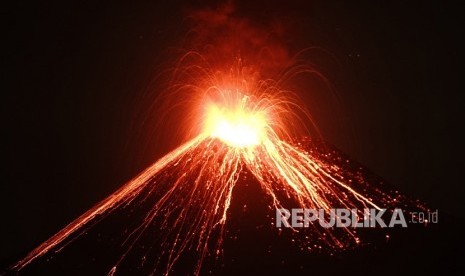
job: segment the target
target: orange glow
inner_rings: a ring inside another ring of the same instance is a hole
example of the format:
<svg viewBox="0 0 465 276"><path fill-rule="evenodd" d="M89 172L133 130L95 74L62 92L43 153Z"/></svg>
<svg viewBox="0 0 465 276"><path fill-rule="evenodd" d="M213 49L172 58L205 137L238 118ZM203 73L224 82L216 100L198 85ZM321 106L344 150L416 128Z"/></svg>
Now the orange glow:
<svg viewBox="0 0 465 276"><path fill-rule="evenodd" d="M218 138L230 146L242 148L243 147L249 147L259 145L265 136L266 120L263 112L247 110L243 105L238 104L233 108L222 107L214 104L211 104L207 109L206 120L204 129L204 133L212 137ZM245 102L247 98L244 95L242 102Z"/></svg>

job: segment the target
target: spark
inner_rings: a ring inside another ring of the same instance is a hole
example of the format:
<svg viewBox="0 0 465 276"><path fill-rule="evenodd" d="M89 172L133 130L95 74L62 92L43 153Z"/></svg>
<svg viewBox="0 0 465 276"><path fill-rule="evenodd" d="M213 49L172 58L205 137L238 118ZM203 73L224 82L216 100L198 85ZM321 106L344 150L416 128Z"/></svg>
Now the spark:
<svg viewBox="0 0 465 276"><path fill-rule="evenodd" d="M241 174L248 171L256 178L265 194L270 198L273 208L282 208L289 199L301 208L323 209L329 213L332 208L362 209L370 207L380 209L397 201L400 197L375 190L367 194L368 188L355 179L345 179L341 172L342 168L328 162L316 153L308 152L289 139L292 135L289 129L294 125L295 107L299 106L281 95L282 91L270 80L258 81L241 70L216 73L200 70L204 75L203 86L182 83L180 87L200 91L201 97L191 103L195 108L197 134L191 139L163 157L107 198L86 212L42 244L13 266L13 270L20 270L38 258L50 253L58 251L100 219L119 209L140 204L150 195L156 198L150 211L146 213L142 222L129 233L123 246L125 251L108 274L113 275L143 235L148 235L148 228L157 226L161 231L161 246L168 249L164 257L164 267L153 267L168 275L184 251L194 249L199 257L193 272L199 274L203 262L210 252L220 256L224 230L228 217L228 210L232 201L232 192ZM351 244L359 244L359 238L353 229L345 228L340 232L314 227L313 231L317 233L325 245L331 248L342 248Z"/></svg>

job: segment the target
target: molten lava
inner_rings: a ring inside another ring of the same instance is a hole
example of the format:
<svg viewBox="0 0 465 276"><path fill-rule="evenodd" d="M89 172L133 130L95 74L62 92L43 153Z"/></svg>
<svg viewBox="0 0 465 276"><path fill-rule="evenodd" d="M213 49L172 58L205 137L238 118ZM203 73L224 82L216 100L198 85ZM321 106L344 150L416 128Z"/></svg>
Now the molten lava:
<svg viewBox="0 0 465 276"><path fill-rule="evenodd" d="M207 108L207 112L204 133L207 135L218 138L229 145L235 147L248 147L255 146L261 143L266 136L266 129L267 125L266 118L262 111L253 111L248 109L247 104L247 98L245 95L240 102L231 109L219 106L213 104Z"/></svg>

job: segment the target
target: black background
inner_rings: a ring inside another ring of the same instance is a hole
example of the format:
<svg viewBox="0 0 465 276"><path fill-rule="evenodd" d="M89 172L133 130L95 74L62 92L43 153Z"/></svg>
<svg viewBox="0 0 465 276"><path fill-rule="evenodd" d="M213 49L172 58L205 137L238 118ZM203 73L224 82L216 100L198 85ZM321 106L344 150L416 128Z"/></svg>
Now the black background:
<svg viewBox="0 0 465 276"><path fill-rule="evenodd" d="M146 105L141 97L166 57L167 49L176 45L186 32L183 10L190 7L201 7L215 4L167 2L118 3L20 3L4 9L7 20L4 39L4 76L2 92L2 138L3 174L6 178L0 188L1 207L0 263L5 266L16 260L82 213L173 147L175 142L149 143L151 135L156 132L151 125L139 122ZM303 35L294 40L292 48L318 46L330 52L336 58L323 60L318 64L336 89L340 100L337 104L322 96L315 101L305 103L311 110L325 139L412 197L420 199L448 215L464 218L461 211L463 192L462 170L463 165L461 129L463 125L460 96L463 90L460 78L463 63L461 41L463 34L460 8L450 4L434 2L376 4L369 2L344 3L336 1L273 4L267 1L248 3L237 3L237 12L253 20L279 17L297 19Z"/></svg>

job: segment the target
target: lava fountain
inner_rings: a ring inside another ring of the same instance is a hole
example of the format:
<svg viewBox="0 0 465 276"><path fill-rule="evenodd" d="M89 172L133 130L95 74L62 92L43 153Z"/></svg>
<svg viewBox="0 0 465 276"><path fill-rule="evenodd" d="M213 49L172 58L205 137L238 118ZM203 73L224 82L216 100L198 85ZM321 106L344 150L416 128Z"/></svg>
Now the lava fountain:
<svg viewBox="0 0 465 276"><path fill-rule="evenodd" d="M122 247L124 251L110 270L109 275L117 272L118 267L138 244L142 235L154 234L148 232L158 228L159 242L165 250L153 270L168 275L185 250L195 251L197 258L194 273L199 274L204 259L212 255L221 256L221 247L234 187L243 172L250 172L260 185L264 196L269 198L272 208L282 208L286 202L292 202L296 208L324 209L328 214L332 208L342 208L362 210L366 208L380 209L400 204L403 199L399 194L384 192L357 176L347 177L343 168L330 162L319 153L306 150L293 141L292 129L299 124L296 110L304 110L271 80L259 80L256 74L243 74L251 71L236 65L236 69L225 72L200 70L204 75L203 79L197 79L195 83L174 85L176 92L187 88L197 92L191 101L192 115L187 120L194 121L196 135L160 159L107 198L93 207L35 249L11 268L19 271L36 259L48 254L54 254L117 210L129 208L136 209L150 198L150 209L143 214L143 219L128 232ZM359 238L353 228L335 230L315 226L308 229L318 237L318 241L331 250L359 244Z"/></svg>

